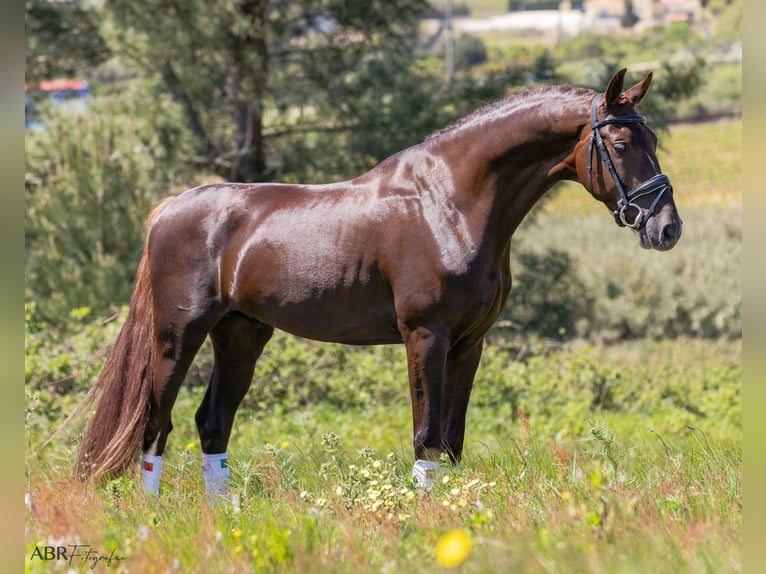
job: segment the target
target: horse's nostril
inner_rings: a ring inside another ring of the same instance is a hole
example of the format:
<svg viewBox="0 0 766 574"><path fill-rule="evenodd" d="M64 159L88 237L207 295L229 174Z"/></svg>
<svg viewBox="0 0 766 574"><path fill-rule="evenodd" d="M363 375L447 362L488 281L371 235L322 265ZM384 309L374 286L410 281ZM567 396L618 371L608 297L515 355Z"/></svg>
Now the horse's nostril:
<svg viewBox="0 0 766 574"><path fill-rule="evenodd" d="M661 240L665 243L672 241L677 237L678 227L675 223L668 223L662 230L661 236Z"/></svg>

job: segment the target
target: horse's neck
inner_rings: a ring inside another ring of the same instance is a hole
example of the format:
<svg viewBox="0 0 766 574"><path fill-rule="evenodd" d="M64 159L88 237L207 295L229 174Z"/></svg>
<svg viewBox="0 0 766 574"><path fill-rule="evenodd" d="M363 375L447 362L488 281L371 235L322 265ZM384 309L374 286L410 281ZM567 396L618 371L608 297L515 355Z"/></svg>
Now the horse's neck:
<svg viewBox="0 0 766 574"><path fill-rule="evenodd" d="M581 100L554 104L533 100L500 107L445 138L442 147L445 156L453 167L458 192L472 198L472 203L489 205L483 234L495 237L499 251L504 251L515 229L532 207L555 182L574 176L573 171L553 169L573 152L587 119L587 107Z"/></svg>

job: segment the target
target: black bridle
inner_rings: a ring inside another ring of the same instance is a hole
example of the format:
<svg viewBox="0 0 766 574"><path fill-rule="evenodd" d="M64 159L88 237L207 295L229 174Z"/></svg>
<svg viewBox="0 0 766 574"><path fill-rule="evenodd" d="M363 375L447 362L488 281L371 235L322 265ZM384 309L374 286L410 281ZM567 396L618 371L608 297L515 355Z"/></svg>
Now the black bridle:
<svg viewBox="0 0 766 574"><path fill-rule="evenodd" d="M619 116L598 120L597 115L597 105L600 97L600 93L593 98L591 110L591 120L592 136L590 141L588 154L589 162L587 170L588 178L588 191L595 196L592 184L593 150L594 143L621 196L613 213L617 224L622 227L629 227L635 229L640 229L653 213L655 208L663 194L667 191L672 189L668 176L659 173L629 192L626 192L616 171L599 130L602 126L610 124L633 124L646 122L646 117L638 114ZM652 193L658 193L646 213L632 200ZM626 212L632 208L636 210L635 217L631 222Z"/></svg>

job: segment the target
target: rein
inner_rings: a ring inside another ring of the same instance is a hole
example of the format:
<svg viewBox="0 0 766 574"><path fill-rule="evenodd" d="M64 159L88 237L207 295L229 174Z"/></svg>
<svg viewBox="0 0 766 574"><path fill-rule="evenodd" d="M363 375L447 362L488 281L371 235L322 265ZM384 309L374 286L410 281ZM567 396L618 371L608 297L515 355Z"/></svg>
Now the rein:
<svg viewBox="0 0 766 574"><path fill-rule="evenodd" d="M617 204L617 209L613 211L616 223L621 227L628 227L639 230L651 216L662 195L668 190L672 191L672 186L667 175L660 173L645 181L629 192L626 192L618 175L599 130L602 126L610 124L625 124L646 123L646 117L638 114L619 116L598 120L597 115L597 105L600 97L600 93L593 98L591 110L591 122L592 136L590 141L588 154L589 162L587 170L588 178L588 190L595 197L592 182L593 152L594 143L621 196ZM645 214L639 205L632 203L634 199L657 192L656 197ZM626 212L633 207L636 211L635 217L631 222Z"/></svg>

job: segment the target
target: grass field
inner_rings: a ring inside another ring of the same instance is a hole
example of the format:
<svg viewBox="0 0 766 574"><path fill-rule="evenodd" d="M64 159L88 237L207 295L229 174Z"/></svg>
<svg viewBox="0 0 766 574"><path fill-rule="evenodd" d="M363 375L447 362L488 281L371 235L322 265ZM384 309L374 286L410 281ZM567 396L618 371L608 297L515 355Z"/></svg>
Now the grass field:
<svg viewBox="0 0 766 574"><path fill-rule="evenodd" d="M205 572L440 572L453 565L458 572L720 573L741 571L742 505L741 340L681 338L631 341L602 346L575 340L552 350L539 340L521 348L493 335L485 353L469 411L466 453L460 470L449 470L428 494L412 485L411 421L403 350L392 346L362 349L314 344L279 335L267 351L247 403L239 412L230 452L234 499L212 506L206 502L193 414L204 390L199 386L184 387L177 403L159 499L142 494L138 473L95 487L75 483L70 472L78 428L42 446L62 415L52 415L42 398L44 387L29 379L26 424L27 454L26 571ZM720 209L741 213L740 128L738 121L673 127L659 156L675 187L680 210L693 213L686 222L736 226L737 217L719 218ZM583 190L565 189L544 205L528 232L576 243L584 218L602 214L605 225L614 225ZM280 372L301 382L295 393L282 400L255 387L274 384ZM41 560L45 547L80 545L74 560ZM623 229L613 238L632 254L640 250ZM82 559L88 547L105 560ZM726 273L740 273L733 259ZM689 230L690 246L700 231ZM310 391L308 381L322 392Z"/></svg>
<svg viewBox="0 0 766 574"><path fill-rule="evenodd" d="M70 447L60 446L29 462L29 482L34 508L27 511L28 556L43 545L87 544L105 555L115 549L127 559L119 566L129 572L349 571L438 572L435 554L439 537L454 529L466 529L474 545L460 570L467 572L737 572L741 558L741 425L739 419L739 345L688 340L653 344L639 343L601 350L588 348L555 353L532 381L541 383L534 389L517 389L512 401L493 403L490 372L483 371L469 418L468 450L460 472L449 472L429 494L420 493L410 483L409 413L403 376L401 399L383 407L344 410L323 403L292 410L277 408L262 413L243 411L230 452L237 503L212 508L205 502L198 448L191 418L202 389L184 391L176 410L174 434L159 499L148 498L138 489L135 475L93 490L72 483L68 471ZM594 408L595 365L614 374L604 382L613 398ZM49 571L49 564L27 560L31 572ZM559 385L554 373L562 371L568 385ZM403 364L390 366L403 374ZM649 357L651 369L641 365Z"/></svg>

